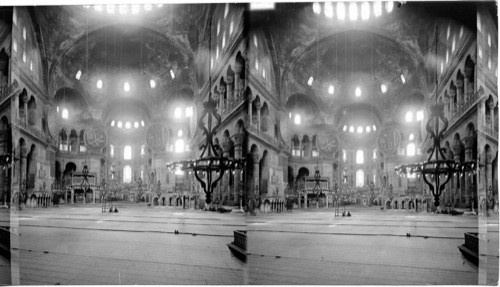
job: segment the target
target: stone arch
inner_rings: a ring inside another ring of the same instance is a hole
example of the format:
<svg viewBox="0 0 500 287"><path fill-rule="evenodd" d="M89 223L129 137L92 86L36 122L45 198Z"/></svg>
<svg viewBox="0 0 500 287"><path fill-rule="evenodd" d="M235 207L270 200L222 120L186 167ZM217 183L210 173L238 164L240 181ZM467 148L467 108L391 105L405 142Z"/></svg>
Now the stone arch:
<svg viewBox="0 0 500 287"><path fill-rule="evenodd" d="M68 162L67 164L66 162L65 168L63 174L63 181L65 186L71 185L72 177L73 172L75 172L77 168L76 164L73 162Z"/></svg>
<svg viewBox="0 0 500 287"><path fill-rule="evenodd" d="M257 94L255 98L252 102L252 109L251 122L256 125L259 120L257 116L257 111L260 109L261 105L261 101L259 96Z"/></svg>
<svg viewBox="0 0 500 287"><path fill-rule="evenodd" d="M303 135L302 141L301 142L302 146L303 156L307 158L311 157L311 153L312 151L311 147L311 143L308 135Z"/></svg>
<svg viewBox="0 0 500 287"><path fill-rule="evenodd" d="M235 72L237 76L239 73L240 80L242 81L241 86L244 87L245 71L245 63L246 61L242 55L241 51L238 51L235 57Z"/></svg>
<svg viewBox="0 0 500 287"><path fill-rule="evenodd" d="M244 121L241 119L239 119L236 124L235 130L236 132L236 134L244 134L245 130Z"/></svg>
<svg viewBox="0 0 500 287"><path fill-rule="evenodd" d="M305 167L301 167L298 171L298 173L296 179L297 184L299 189L304 189L305 187L305 183L304 181L306 177L310 175L309 169L308 169Z"/></svg>
<svg viewBox="0 0 500 287"><path fill-rule="evenodd" d="M294 182L294 172L292 167L290 166L288 166L288 173L287 180L288 178L288 183L290 187L291 188Z"/></svg>
<svg viewBox="0 0 500 287"><path fill-rule="evenodd" d="M468 94L474 91L474 84L475 86L474 79L474 73L475 65L470 55L469 54L466 58L464 65L464 76L465 91L467 99L471 96Z"/></svg>
<svg viewBox="0 0 500 287"><path fill-rule="evenodd" d="M18 111L19 109L19 116L21 119L25 119L27 115L27 111L25 109L25 102L27 105L28 101L28 93L25 87L23 89L19 96Z"/></svg>
<svg viewBox="0 0 500 287"><path fill-rule="evenodd" d="M391 209L391 201L387 200L385 203L385 209L387 210Z"/></svg>
<svg viewBox="0 0 500 287"><path fill-rule="evenodd" d="M453 80L452 80L449 87L449 96L452 103L453 111L454 112L456 112L457 108L458 101L457 96L457 92L455 84Z"/></svg>
<svg viewBox="0 0 500 287"><path fill-rule="evenodd" d="M414 201L410 200L408 203L408 209L410 210L411 209L415 209L415 205Z"/></svg>
<svg viewBox="0 0 500 287"><path fill-rule="evenodd" d="M8 80L9 62L9 57L7 53L6 52L5 48L2 48L0 51L0 87L8 85Z"/></svg>
<svg viewBox="0 0 500 287"><path fill-rule="evenodd" d="M260 117L260 127L262 131L267 132L271 123L270 124L269 108L267 102L263 102L265 103L263 104L260 112L261 119Z"/></svg>
<svg viewBox="0 0 500 287"><path fill-rule="evenodd" d="M259 178L259 182L260 190L261 194L268 194L269 174L270 170L269 163L269 152L266 150L264 150L262 157L259 163L259 172L260 170Z"/></svg>
<svg viewBox="0 0 500 287"><path fill-rule="evenodd" d="M78 151L77 150L78 134L76 130L74 129L73 128L70 132L69 137L69 142L68 151L74 152Z"/></svg>
<svg viewBox="0 0 500 287"><path fill-rule="evenodd" d="M37 148L35 144L31 144L30 151L27 156L26 179L26 188L29 189L34 189L35 187L36 170L37 162L37 158L38 152Z"/></svg>
<svg viewBox="0 0 500 287"><path fill-rule="evenodd" d="M393 203L394 209L399 209L398 206L398 202L396 199Z"/></svg>
<svg viewBox="0 0 500 287"><path fill-rule="evenodd" d="M35 125L37 121L37 117L36 113L37 105L36 100L34 96L31 96L28 102L28 118L27 118L29 126L30 125Z"/></svg>

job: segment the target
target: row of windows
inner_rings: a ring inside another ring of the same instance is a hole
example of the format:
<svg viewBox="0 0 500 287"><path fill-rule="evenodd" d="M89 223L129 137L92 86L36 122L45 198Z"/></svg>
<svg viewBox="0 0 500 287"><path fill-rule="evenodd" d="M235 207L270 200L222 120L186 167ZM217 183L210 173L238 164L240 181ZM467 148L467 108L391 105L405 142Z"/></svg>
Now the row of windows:
<svg viewBox="0 0 500 287"><path fill-rule="evenodd" d="M364 151L362 150L357 150L356 152L356 156L355 160L356 164L364 164L365 161L364 156ZM345 163L347 160L347 152L346 150L342 150L342 158ZM377 151L375 148L372 153L372 159L377 159Z"/></svg>
<svg viewBox="0 0 500 287"><path fill-rule="evenodd" d="M182 153L186 151L189 151L189 147L186 145L184 140L182 139L177 139L174 146L167 147L167 151L172 151L176 153ZM128 145L125 145L123 149L123 159L126 160L131 160L132 158L132 146ZM115 147L114 145L110 145L110 157L113 158L115 157ZM140 148L140 154L141 156L145 155L145 147L143 144ZM182 133L182 130L178 132Z"/></svg>

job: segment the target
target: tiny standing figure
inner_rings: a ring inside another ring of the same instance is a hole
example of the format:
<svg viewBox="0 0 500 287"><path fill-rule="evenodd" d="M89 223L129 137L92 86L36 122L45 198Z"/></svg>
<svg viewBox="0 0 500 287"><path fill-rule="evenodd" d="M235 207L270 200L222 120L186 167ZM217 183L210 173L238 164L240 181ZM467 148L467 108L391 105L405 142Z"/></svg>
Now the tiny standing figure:
<svg viewBox="0 0 500 287"><path fill-rule="evenodd" d="M348 212L347 216L350 217L351 217L351 215L349 211Z"/></svg>
<svg viewBox="0 0 500 287"><path fill-rule="evenodd" d="M345 211L342 213L342 217L345 217L346 216Z"/></svg>

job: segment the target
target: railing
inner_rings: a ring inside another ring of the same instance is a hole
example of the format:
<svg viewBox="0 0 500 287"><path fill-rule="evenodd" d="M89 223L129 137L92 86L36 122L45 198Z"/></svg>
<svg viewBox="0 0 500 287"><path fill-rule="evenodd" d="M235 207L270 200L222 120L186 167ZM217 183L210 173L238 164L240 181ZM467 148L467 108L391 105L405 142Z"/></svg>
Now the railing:
<svg viewBox="0 0 500 287"><path fill-rule="evenodd" d="M481 124L480 129L487 134L494 138L498 138L499 134L498 129L497 131L493 125L492 127L492 121L491 119L489 124L488 122L485 124Z"/></svg>
<svg viewBox="0 0 500 287"><path fill-rule="evenodd" d="M468 233L464 233L465 241L465 242L464 246L468 248L473 251L478 252L479 250L479 242L478 233L474 233L466 232Z"/></svg>
<svg viewBox="0 0 500 287"><path fill-rule="evenodd" d="M235 108L236 108L242 103L245 101L244 96L244 90L239 90L241 91L236 91L235 90L233 99L224 101L221 110L222 119L224 119L233 112Z"/></svg>
<svg viewBox="0 0 500 287"><path fill-rule="evenodd" d="M1 103L9 97L14 90L15 89L15 85L7 85L5 84L0 86L0 103Z"/></svg>
<svg viewBox="0 0 500 287"><path fill-rule="evenodd" d="M0 253L8 259L10 259L11 237L10 228L9 226L0 226Z"/></svg>
<svg viewBox="0 0 500 287"><path fill-rule="evenodd" d="M475 104L479 97L479 92L471 92L469 93L465 93L464 96L465 102L460 104L459 106L457 103L456 109L455 107L453 111L450 111L451 115L449 121L449 125L451 126L458 120L459 120L468 109Z"/></svg>
<svg viewBox="0 0 500 287"><path fill-rule="evenodd" d="M234 244L244 250L246 250L247 244L247 240L246 231L238 230L234 230Z"/></svg>
<svg viewBox="0 0 500 287"><path fill-rule="evenodd" d="M25 122L20 120L15 120L14 123L18 126L35 136L37 138L43 140L47 140L48 138L41 132L37 129Z"/></svg>
<svg viewBox="0 0 500 287"><path fill-rule="evenodd" d="M278 147L280 148L284 147L279 142L270 135L265 132L258 130L255 126L251 125L249 125L247 129L249 131L260 137L262 139L263 139L272 145L278 148Z"/></svg>

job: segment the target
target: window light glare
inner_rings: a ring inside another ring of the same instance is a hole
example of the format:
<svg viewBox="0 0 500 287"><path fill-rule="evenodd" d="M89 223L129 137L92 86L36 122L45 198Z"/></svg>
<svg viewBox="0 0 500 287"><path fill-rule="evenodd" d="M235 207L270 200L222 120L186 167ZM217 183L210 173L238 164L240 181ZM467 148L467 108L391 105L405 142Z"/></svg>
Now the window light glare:
<svg viewBox="0 0 500 287"><path fill-rule="evenodd" d="M384 84L382 84L381 87L381 91L382 93L386 93L387 91L387 86Z"/></svg>
<svg viewBox="0 0 500 287"><path fill-rule="evenodd" d="M229 35L231 35L233 31L234 22L232 20L230 23L229 31Z"/></svg>
<svg viewBox="0 0 500 287"><path fill-rule="evenodd" d="M112 120L111 125L111 127L114 127L115 125L115 120Z"/></svg>
<svg viewBox="0 0 500 287"><path fill-rule="evenodd" d="M349 127L349 132L352 133L354 132L354 127L352 126Z"/></svg>
<svg viewBox="0 0 500 287"><path fill-rule="evenodd" d="M256 48L257 46L258 48L258 43L257 36L255 35L253 35L253 42Z"/></svg>
<svg viewBox="0 0 500 287"><path fill-rule="evenodd" d="M289 117L291 120L292 116L292 113L289 113Z"/></svg>
<svg viewBox="0 0 500 287"><path fill-rule="evenodd" d="M130 129L131 127L131 123L130 122L126 122L125 127L126 129Z"/></svg>
<svg viewBox="0 0 500 287"><path fill-rule="evenodd" d="M363 133L363 127L362 126L358 126L357 131L358 135L359 134Z"/></svg>
<svg viewBox="0 0 500 287"><path fill-rule="evenodd" d="M106 5L106 10L108 14L114 14L115 10L115 5L109 4L111 5Z"/></svg>
<svg viewBox="0 0 500 287"><path fill-rule="evenodd" d="M372 129L373 127L373 131L376 131L376 125L373 125Z"/></svg>
<svg viewBox="0 0 500 287"><path fill-rule="evenodd" d="M380 1L376 1L374 4L373 8L375 17L377 17L381 16L382 12L382 3Z"/></svg>
<svg viewBox="0 0 500 287"><path fill-rule="evenodd" d="M333 17L333 4L330 2L325 2L324 7L324 12L326 17L331 18Z"/></svg>
<svg viewBox="0 0 500 287"><path fill-rule="evenodd" d="M329 94L334 94L334 87L335 86L331 85L329 87L328 93L329 91Z"/></svg>
<svg viewBox="0 0 500 287"><path fill-rule="evenodd" d="M413 120L413 113L410 111L408 111L405 116L406 123L407 122L412 122Z"/></svg>
<svg viewBox="0 0 500 287"><path fill-rule="evenodd" d="M313 80L314 80L312 76L308 79L307 85L308 84L310 86L312 86Z"/></svg>
<svg viewBox="0 0 500 287"><path fill-rule="evenodd" d="M337 2L337 16L338 20L345 20L345 6L343 2L339 2L338 4Z"/></svg>
<svg viewBox="0 0 500 287"><path fill-rule="evenodd" d="M343 127L343 128L344 133L347 129L347 126L345 124Z"/></svg>
<svg viewBox="0 0 500 287"><path fill-rule="evenodd" d="M56 107L56 111L58 114L60 109L59 106Z"/></svg>
<svg viewBox="0 0 500 287"><path fill-rule="evenodd" d="M102 11L102 5L94 5L94 10L100 12Z"/></svg>
<svg viewBox="0 0 500 287"><path fill-rule="evenodd" d="M174 113L174 117L176 118L180 118L181 116L181 111L180 107L176 107Z"/></svg>
<svg viewBox="0 0 500 287"><path fill-rule="evenodd" d="M26 29L27 28L23 27L23 39L26 40Z"/></svg>
<svg viewBox="0 0 500 287"><path fill-rule="evenodd" d="M118 121L117 126L118 128L122 128L122 122L120 121Z"/></svg>
<svg viewBox="0 0 500 287"><path fill-rule="evenodd" d="M97 82L96 86L99 90L100 89L103 87L103 81L99 79Z"/></svg>
<svg viewBox="0 0 500 287"><path fill-rule="evenodd" d="M145 125L145 123L142 119L141 121L141 126L144 127Z"/></svg>
<svg viewBox="0 0 500 287"><path fill-rule="evenodd" d="M62 118L64 119L68 119L69 117L69 113L67 109L65 107L62 111Z"/></svg>
<svg viewBox="0 0 500 287"><path fill-rule="evenodd" d="M180 129L178 132L178 135L176 136L181 137L183 136L183 131Z"/></svg>
<svg viewBox="0 0 500 287"><path fill-rule="evenodd" d="M313 12L316 14L320 14L321 12L321 5L317 2L316 1L313 5Z"/></svg>
<svg viewBox="0 0 500 287"><path fill-rule="evenodd" d="M361 6L361 16L362 20L368 20L370 15L370 7L368 2L364 2Z"/></svg>
<svg viewBox="0 0 500 287"><path fill-rule="evenodd" d="M150 11L152 9L152 5L150 4L144 4L144 10L146 11Z"/></svg>
<svg viewBox="0 0 500 287"><path fill-rule="evenodd" d="M409 140L411 141L414 140L414 135L412 132L409 136Z"/></svg>
<svg viewBox="0 0 500 287"><path fill-rule="evenodd" d="M14 40L13 42L13 49L16 53L17 51L17 44Z"/></svg>
<svg viewBox="0 0 500 287"><path fill-rule="evenodd" d="M124 87L123 87L125 92L129 92L130 90L130 84L127 82L124 83Z"/></svg>
<svg viewBox="0 0 500 287"><path fill-rule="evenodd" d="M26 53L27 52L23 51L23 55L22 56L23 62L26 62Z"/></svg>
<svg viewBox="0 0 500 287"><path fill-rule="evenodd" d="M394 7L394 3L391 1L389 2L387 2L387 4L386 8L388 13L392 12Z"/></svg>
<svg viewBox="0 0 500 287"><path fill-rule="evenodd" d="M170 73L172 80L175 79L175 74L173 70L171 68Z"/></svg>
<svg viewBox="0 0 500 287"><path fill-rule="evenodd" d="M353 21L357 20L358 14L357 8L357 4L354 2L353 2L349 4L349 19Z"/></svg>
<svg viewBox="0 0 500 287"><path fill-rule="evenodd" d="M132 14L138 14L140 11L140 5L136 4L132 4L134 5L131 5L131 10Z"/></svg>
<svg viewBox="0 0 500 287"><path fill-rule="evenodd" d="M137 122L134 122L134 128L139 128L139 122L135 121Z"/></svg>
<svg viewBox="0 0 500 287"><path fill-rule="evenodd" d="M192 106L188 106L187 108L186 106L186 112L185 110L186 117L192 117L193 115L193 108Z"/></svg>
<svg viewBox="0 0 500 287"><path fill-rule="evenodd" d="M455 37L453 37L452 44L452 54L454 52L455 48Z"/></svg>
<svg viewBox="0 0 500 287"><path fill-rule="evenodd" d="M463 35L464 28L465 27L461 26L459 34L459 38L461 38Z"/></svg>
<svg viewBox="0 0 500 287"><path fill-rule="evenodd" d="M361 95L361 91L360 87L356 87L355 91L355 95L356 97L360 97Z"/></svg>
<svg viewBox="0 0 500 287"><path fill-rule="evenodd" d="M30 70L33 71L33 63L34 62L30 61Z"/></svg>
<svg viewBox="0 0 500 287"><path fill-rule="evenodd" d="M296 114L294 118L294 122L296 125L300 125L301 121L301 119L300 115Z"/></svg>
<svg viewBox="0 0 500 287"><path fill-rule="evenodd" d="M416 117L417 121L422 121L424 118L424 114L423 110L421 110L416 113Z"/></svg>
<svg viewBox="0 0 500 287"><path fill-rule="evenodd" d="M371 130L370 126L366 126L365 132L366 131L368 133L372 132L371 131Z"/></svg>
<svg viewBox="0 0 500 287"><path fill-rule="evenodd" d="M406 80L405 77L402 73L400 77L403 84L407 81Z"/></svg>
<svg viewBox="0 0 500 287"><path fill-rule="evenodd" d="M150 82L150 86L153 90L156 86L156 83L154 79L151 79Z"/></svg>
<svg viewBox="0 0 500 287"><path fill-rule="evenodd" d="M82 74L81 70L77 70L79 71L76 73L76 79L79 80L80 80Z"/></svg>

